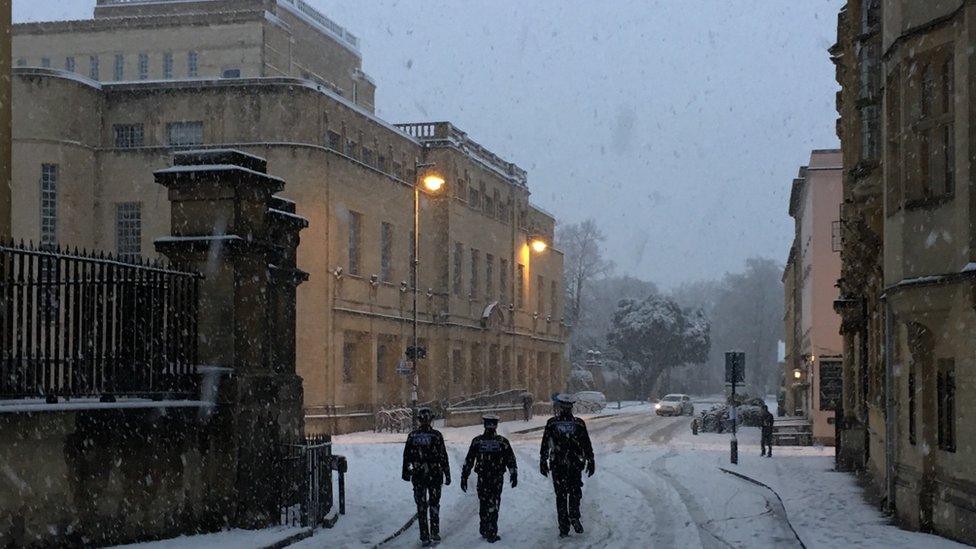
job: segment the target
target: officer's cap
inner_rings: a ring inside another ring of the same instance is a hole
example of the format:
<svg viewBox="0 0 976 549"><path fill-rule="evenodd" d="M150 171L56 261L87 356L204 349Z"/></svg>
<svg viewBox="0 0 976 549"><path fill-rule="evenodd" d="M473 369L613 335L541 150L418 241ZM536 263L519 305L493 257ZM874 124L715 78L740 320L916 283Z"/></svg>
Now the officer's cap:
<svg viewBox="0 0 976 549"><path fill-rule="evenodd" d="M499 421L499 416L494 414L486 414L482 416L482 418L485 425L497 425Z"/></svg>
<svg viewBox="0 0 976 549"><path fill-rule="evenodd" d="M577 400L575 396L570 394L560 394L556 396L555 402L559 405L571 407Z"/></svg>

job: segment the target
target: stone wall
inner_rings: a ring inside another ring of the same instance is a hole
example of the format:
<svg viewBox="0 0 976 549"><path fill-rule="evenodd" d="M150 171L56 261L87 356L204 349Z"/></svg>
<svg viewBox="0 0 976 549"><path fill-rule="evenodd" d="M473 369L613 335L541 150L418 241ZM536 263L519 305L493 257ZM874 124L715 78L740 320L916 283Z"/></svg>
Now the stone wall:
<svg viewBox="0 0 976 549"><path fill-rule="evenodd" d="M233 485L235 457L224 442L229 414L209 414L209 408L196 406L172 408L162 406L149 408L0 413L0 471L0 546L99 545L216 529L226 524L235 507Z"/></svg>

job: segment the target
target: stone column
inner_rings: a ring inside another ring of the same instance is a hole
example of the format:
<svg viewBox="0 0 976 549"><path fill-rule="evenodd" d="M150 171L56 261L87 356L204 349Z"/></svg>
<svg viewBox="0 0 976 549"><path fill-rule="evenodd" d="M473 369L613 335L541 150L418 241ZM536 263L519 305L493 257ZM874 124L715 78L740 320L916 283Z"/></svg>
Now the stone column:
<svg viewBox="0 0 976 549"><path fill-rule="evenodd" d="M277 521L277 492L283 474L280 457L282 444L295 442L303 429L301 380L295 373L295 287L307 277L294 264L299 231L308 223L294 214L294 204L272 197L284 187L284 180L268 175L265 160L234 150L211 150L176 153L172 167L155 172L156 182L169 188L172 236L156 240L156 248L178 267L203 273L199 295L199 357L203 370L219 377L215 424L231 465L234 479L228 479L234 509L233 525L248 528L262 527Z"/></svg>

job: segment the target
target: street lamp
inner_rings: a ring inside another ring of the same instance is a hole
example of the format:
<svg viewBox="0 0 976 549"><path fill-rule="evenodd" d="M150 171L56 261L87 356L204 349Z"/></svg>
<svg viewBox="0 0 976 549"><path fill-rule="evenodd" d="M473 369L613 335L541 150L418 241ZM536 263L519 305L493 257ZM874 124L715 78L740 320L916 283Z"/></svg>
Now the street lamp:
<svg viewBox="0 0 976 549"><path fill-rule="evenodd" d="M417 428L417 414L419 381L418 360L426 355L426 350L420 350L418 343L418 301L420 242L419 222L420 204L420 189L422 185L428 193L437 193L445 186L445 179L437 173L428 171L421 176L423 171L434 167L435 163L421 163L419 159L415 161L414 200L413 236L414 240L412 266L413 294L412 331L412 345L407 357L413 361L413 368L411 394L412 422L413 428Z"/></svg>
<svg viewBox="0 0 976 549"><path fill-rule="evenodd" d="M538 237L531 239L530 246L534 252L538 253L542 253L547 249L548 245L544 239Z"/></svg>

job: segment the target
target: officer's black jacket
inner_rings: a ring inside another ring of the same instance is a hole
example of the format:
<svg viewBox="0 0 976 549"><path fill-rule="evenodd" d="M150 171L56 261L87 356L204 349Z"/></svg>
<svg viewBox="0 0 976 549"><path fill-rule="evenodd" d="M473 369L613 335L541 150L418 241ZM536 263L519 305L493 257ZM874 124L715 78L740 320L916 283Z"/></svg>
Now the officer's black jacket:
<svg viewBox="0 0 976 549"><path fill-rule="evenodd" d="M768 411L764 411L762 416L761 423L761 429L763 433L767 434L771 434L773 430L775 419L772 413Z"/></svg>
<svg viewBox="0 0 976 549"><path fill-rule="evenodd" d="M583 420L573 416L559 416L548 419L544 432L540 452L540 463L548 465L550 469L563 469L582 470L586 462L594 462L594 454L586 426Z"/></svg>
<svg viewBox="0 0 976 549"><path fill-rule="evenodd" d="M445 476L450 477L450 471L447 453L443 437L440 432L429 427L421 427L408 435L403 454L403 476L410 474L415 481L430 481L434 483L442 483Z"/></svg>
<svg viewBox="0 0 976 549"><path fill-rule="evenodd" d="M490 478L501 478L506 468L510 471L510 476L517 476L517 465L515 456L509 441L503 436L496 434L482 434L473 439L466 457L462 472L462 479L468 478L472 469L478 474L479 480Z"/></svg>

